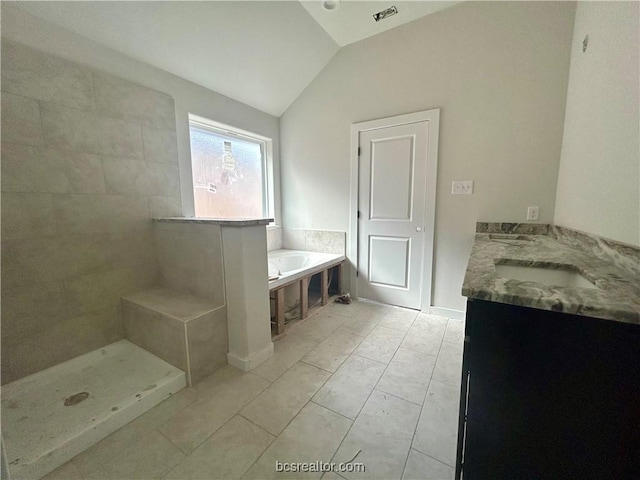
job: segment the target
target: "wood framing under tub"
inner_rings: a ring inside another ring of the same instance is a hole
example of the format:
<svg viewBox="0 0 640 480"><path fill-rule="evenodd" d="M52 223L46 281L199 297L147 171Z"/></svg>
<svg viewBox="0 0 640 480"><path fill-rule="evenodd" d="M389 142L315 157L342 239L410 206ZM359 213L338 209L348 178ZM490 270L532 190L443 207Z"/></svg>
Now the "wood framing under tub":
<svg viewBox="0 0 640 480"><path fill-rule="evenodd" d="M276 336L285 332L285 311L284 288L298 283L300 291L300 319L305 319L308 315L308 288L311 277L319 273L321 277L321 305L327 305L329 298L329 271L335 267L337 271L337 280L339 293L342 291L342 284L344 264L344 256L334 262L325 264L318 268L314 268L304 272L304 276L294 275L290 281L280 282L275 286L270 288L270 293L274 292L275 298L275 318Z"/></svg>

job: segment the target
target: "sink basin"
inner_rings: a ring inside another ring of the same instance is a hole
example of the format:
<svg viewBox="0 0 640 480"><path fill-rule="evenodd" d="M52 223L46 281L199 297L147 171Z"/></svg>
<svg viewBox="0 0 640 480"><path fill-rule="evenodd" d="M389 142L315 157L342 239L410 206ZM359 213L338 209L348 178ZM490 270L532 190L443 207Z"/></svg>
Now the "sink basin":
<svg viewBox="0 0 640 480"><path fill-rule="evenodd" d="M524 235L502 234L489 234L489 238L492 240L507 240L514 241L514 240L521 241L532 242L535 240L529 236Z"/></svg>
<svg viewBox="0 0 640 480"><path fill-rule="evenodd" d="M576 271L570 270L561 270L536 267L531 267L503 264L496 264L495 266L498 277L514 279L524 281L530 281L549 286L564 287L583 288L596 289L596 286Z"/></svg>

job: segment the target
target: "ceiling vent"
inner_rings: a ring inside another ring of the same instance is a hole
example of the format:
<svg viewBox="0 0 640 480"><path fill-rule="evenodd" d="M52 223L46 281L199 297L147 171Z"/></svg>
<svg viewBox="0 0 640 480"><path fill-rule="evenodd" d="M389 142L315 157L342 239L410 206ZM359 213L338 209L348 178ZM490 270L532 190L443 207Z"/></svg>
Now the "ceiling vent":
<svg viewBox="0 0 640 480"><path fill-rule="evenodd" d="M374 21L378 22L384 19L393 15L397 14L398 12L397 8L394 6L392 6L388 8L373 15Z"/></svg>

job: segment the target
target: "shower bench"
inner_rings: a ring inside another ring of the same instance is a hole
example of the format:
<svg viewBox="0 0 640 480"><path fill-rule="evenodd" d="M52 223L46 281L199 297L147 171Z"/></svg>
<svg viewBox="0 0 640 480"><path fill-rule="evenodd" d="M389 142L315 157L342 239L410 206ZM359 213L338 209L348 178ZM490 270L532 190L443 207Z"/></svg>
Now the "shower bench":
<svg viewBox="0 0 640 480"><path fill-rule="evenodd" d="M320 274L321 294L321 305L326 305L329 300L329 271L335 268L337 272L337 277L338 291L342 293L342 285L344 273L344 257L334 262L317 268L312 268L296 275L292 275L291 279L274 287L270 287L269 292L275 294L275 318L276 336L285 332L285 307L284 288L295 284L299 284L300 306L300 319L305 319L308 315L308 291L310 279L314 275Z"/></svg>
<svg viewBox="0 0 640 480"><path fill-rule="evenodd" d="M171 289L160 287L154 287L121 297L121 309L126 338L188 374L187 381L190 386L227 364L228 340L226 307L215 305L212 301Z"/></svg>

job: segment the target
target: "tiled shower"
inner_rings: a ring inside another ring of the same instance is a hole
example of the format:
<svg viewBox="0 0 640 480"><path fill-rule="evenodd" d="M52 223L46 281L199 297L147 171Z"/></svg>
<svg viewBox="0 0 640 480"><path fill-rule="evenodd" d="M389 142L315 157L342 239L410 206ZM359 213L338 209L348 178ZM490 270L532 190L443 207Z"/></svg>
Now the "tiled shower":
<svg viewBox="0 0 640 480"><path fill-rule="evenodd" d="M2 41L2 294L3 316L2 341L2 382L7 383L122 338L123 331L118 314L120 296L157 283L159 276L150 218L180 214L179 178L173 101L169 96L8 41Z"/></svg>
<svg viewBox="0 0 640 480"><path fill-rule="evenodd" d="M11 474L38 478L184 387L225 365L228 348L220 227L210 226L186 230L168 225L153 226L152 218L182 215L174 101L170 96L4 39L2 53L2 324L3 442ZM155 302L146 302L159 291Z"/></svg>

